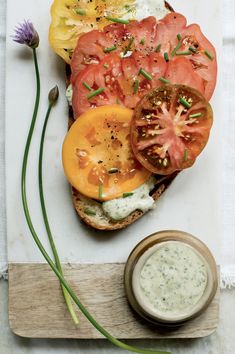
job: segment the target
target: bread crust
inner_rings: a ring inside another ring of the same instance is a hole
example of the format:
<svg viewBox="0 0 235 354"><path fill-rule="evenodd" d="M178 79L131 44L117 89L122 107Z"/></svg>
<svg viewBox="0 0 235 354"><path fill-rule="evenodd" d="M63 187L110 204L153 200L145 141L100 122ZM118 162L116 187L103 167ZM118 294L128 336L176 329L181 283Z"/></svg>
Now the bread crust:
<svg viewBox="0 0 235 354"><path fill-rule="evenodd" d="M102 205L100 202L87 198L72 187L72 200L76 211L82 221L90 227L97 230L104 231L111 231L123 229L130 225L136 221L140 218L146 213L139 210L132 212L129 216L122 220L114 221L105 216L99 219L97 217L85 214L85 210L89 205L90 202L94 207L102 210ZM151 195L155 202L157 201L164 192L177 176L178 172L176 172L168 176L163 177L156 185ZM68 130L74 122L73 112L71 106L69 109L69 113ZM67 86L69 85L70 81L71 70L69 65L66 65L66 76ZM165 5L168 10L174 12L173 8L170 5L166 0Z"/></svg>

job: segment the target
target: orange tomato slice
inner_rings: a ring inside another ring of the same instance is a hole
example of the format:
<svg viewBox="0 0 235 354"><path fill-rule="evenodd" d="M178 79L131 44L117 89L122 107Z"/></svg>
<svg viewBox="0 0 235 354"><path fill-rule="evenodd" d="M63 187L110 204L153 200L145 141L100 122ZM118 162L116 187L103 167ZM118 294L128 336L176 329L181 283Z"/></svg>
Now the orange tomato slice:
<svg viewBox="0 0 235 354"><path fill-rule="evenodd" d="M151 173L144 168L135 158L132 151L130 141L130 127L132 119L133 111L118 105L111 105L88 110L77 119L70 129L64 141L62 155L64 171L71 185L81 193L88 197L99 200L110 200L118 197L122 197L123 193L130 192L137 188L142 184L150 177Z"/></svg>

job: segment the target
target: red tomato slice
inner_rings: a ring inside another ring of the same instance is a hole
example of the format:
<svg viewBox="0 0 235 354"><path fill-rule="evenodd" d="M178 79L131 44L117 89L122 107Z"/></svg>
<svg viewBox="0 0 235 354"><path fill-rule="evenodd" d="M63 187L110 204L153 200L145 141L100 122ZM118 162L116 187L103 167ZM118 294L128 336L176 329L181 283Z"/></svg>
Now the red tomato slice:
<svg viewBox="0 0 235 354"><path fill-rule="evenodd" d="M187 58L183 57L177 57L177 58L169 62L165 76L167 80L168 80L173 84L183 84L191 87L196 89L202 93L203 95L205 92L204 80L194 71L192 66L190 62Z"/></svg>
<svg viewBox="0 0 235 354"><path fill-rule="evenodd" d="M162 175L167 175L172 173L192 166L198 156L204 148L208 140L213 120L213 113L210 105L199 91L183 85L168 85L152 91L151 91L140 101L135 110L131 132L132 147L136 157L143 166L151 172ZM185 101L191 107L185 108ZM181 103L180 99L184 99L184 104Z"/></svg>
<svg viewBox="0 0 235 354"><path fill-rule="evenodd" d="M119 55L125 51L133 36L134 40L129 49L128 55L134 58L137 67L141 67L148 71L153 72L158 70L158 63L152 60L157 47L161 44L160 53L156 53L164 60L164 54L167 53L169 58L168 67L166 73L162 72L163 63L159 66L163 77L167 73L168 77L174 79L172 83L188 84L193 83L192 87L196 88L202 92L208 100L211 98L215 87L217 75L217 68L216 53L214 48L207 38L203 35L199 26L194 24L187 27L187 22L183 15L176 13L170 13L163 19L158 21L153 17L149 17L140 21L132 21L128 24L112 24L105 27L103 31L94 30L80 37L73 55L71 66L72 70L72 75L71 79L74 84L78 75L88 64L98 64L111 55L103 52L105 49L115 47L114 53ZM189 72L188 77L180 75ZM185 68L177 67L184 64ZM156 83L157 88L160 83ZM150 63L148 57L151 57ZM126 61L123 66L127 65Z"/></svg>
<svg viewBox="0 0 235 354"><path fill-rule="evenodd" d="M75 50L73 56L71 64L72 72L72 81L74 82L78 74L86 65L100 62L107 55L104 53L104 49L109 48L115 45L117 48L114 53L121 53L128 47L131 37L136 38L130 48L133 52L135 50L145 55L154 51L153 42L157 26L157 20L153 17L149 17L139 22L137 21L130 21L129 25L115 23L105 27L102 31L94 30L84 34L79 39Z"/></svg>
<svg viewBox="0 0 235 354"><path fill-rule="evenodd" d="M139 73L140 68L139 57L135 56L127 58L121 59L119 55L115 54L111 54L107 56L98 64L89 65L88 67L81 71L73 85L73 109L75 118L90 108L106 105L115 104L119 103L129 108L133 109L142 97L152 88L161 86L162 84L159 78L165 74L167 64L164 59L157 53L153 53L148 56L141 59L145 70L151 77L151 81ZM91 92L84 86L84 83L88 84L92 90L96 90L103 87L104 91L100 94L89 99L88 96ZM135 82L138 82L138 86L135 93Z"/></svg>

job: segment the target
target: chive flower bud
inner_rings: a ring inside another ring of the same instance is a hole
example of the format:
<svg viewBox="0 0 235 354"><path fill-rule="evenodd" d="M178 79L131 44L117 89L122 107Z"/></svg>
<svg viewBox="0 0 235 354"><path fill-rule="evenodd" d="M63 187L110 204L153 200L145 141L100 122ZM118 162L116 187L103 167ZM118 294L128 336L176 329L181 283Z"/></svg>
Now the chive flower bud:
<svg viewBox="0 0 235 354"><path fill-rule="evenodd" d="M57 102L59 95L59 90L57 84L55 87L51 89L49 93L48 98L50 104L53 105Z"/></svg>

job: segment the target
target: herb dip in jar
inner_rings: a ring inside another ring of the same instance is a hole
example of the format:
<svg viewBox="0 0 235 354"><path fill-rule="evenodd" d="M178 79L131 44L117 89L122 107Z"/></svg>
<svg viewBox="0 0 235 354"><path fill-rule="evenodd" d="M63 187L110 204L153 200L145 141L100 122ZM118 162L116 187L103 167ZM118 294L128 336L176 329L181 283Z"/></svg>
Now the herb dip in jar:
<svg viewBox="0 0 235 354"><path fill-rule="evenodd" d="M144 317L154 322L174 324L181 323L201 313L204 308L206 308L213 298L215 294L217 286L217 274L216 265L210 252L202 242L191 235L172 231L174 237L168 237L166 232L158 233L154 234L140 242L132 252L127 262L125 273L125 285L128 299L135 310Z"/></svg>

